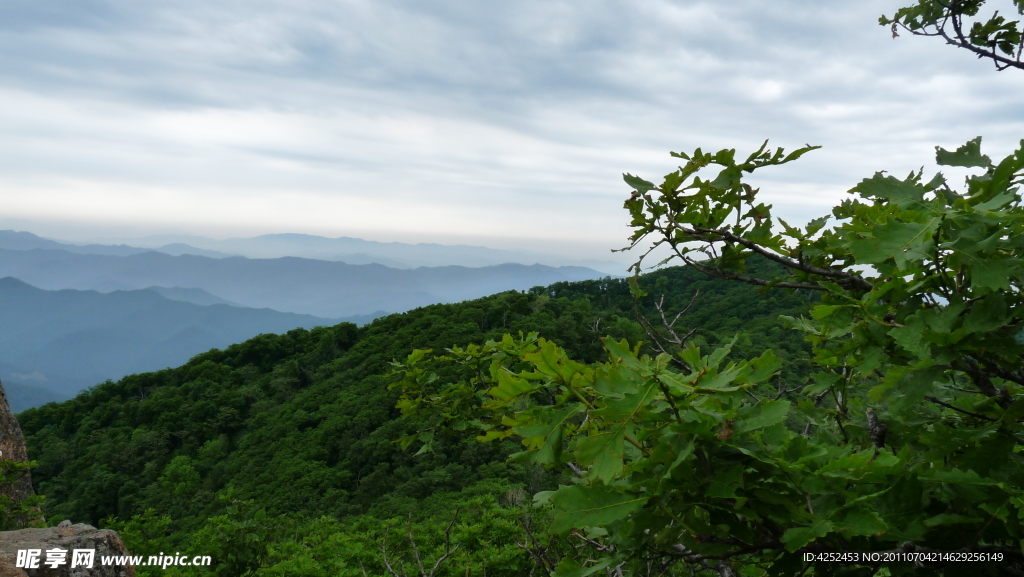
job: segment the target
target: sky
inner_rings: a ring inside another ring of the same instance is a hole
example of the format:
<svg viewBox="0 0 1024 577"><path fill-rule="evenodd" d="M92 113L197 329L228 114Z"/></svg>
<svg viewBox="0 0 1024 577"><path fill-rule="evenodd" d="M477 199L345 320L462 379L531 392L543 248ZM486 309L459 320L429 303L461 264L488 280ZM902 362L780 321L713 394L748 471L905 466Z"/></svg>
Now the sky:
<svg viewBox="0 0 1024 577"><path fill-rule="evenodd" d="M458 243L605 258L629 236L624 171L654 180L677 167L668 152L730 148L749 153L767 137L775 147L824 146L794 164L767 170L755 181L781 217L798 223L826 213L857 181L883 169L900 175L932 164L936 144L951 149L978 135L993 158L1010 153L1024 135L1024 71L997 72L991 64L935 39L893 35L876 20L911 0L810 1L516 0L501 2L357 0L52 0L4 0L0 45L0 226L75 241L172 233L225 237L288 232L388 241Z"/></svg>

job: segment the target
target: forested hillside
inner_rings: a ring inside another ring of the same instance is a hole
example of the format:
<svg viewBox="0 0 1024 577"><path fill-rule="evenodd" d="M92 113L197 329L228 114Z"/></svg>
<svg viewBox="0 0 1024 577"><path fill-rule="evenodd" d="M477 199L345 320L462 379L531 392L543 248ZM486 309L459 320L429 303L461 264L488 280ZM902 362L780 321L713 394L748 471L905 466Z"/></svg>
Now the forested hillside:
<svg viewBox="0 0 1024 577"><path fill-rule="evenodd" d="M401 450L395 440L416 432L422 423L403 418L395 407L399 393L388 389L390 361L403 359L414 349L440 349L535 331L570 351L575 358L591 362L605 357L598 339L606 335L635 342L644 339L625 279L552 284L523 293L508 292L454 305L434 305L379 319L361 328L349 324L264 336L197 356L179 368L132 376L99 385L66 402L29 410L19 415L36 467L32 478L46 498L45 513L50 520L114 524L139 546L218 547L223 555L246 555L240 545L209 538L212 530L260 524L252 519L277 519L266 527L292 523L293 537L264 536L254 557L236 560L250 569L292 559L299 553L259 548L280 539L306 547L317 540L298 534L316 530L334 535L370 535L383 525L366 520L398 518L416 509L417 515L453 516L457 503L491 503L490 514L506 515L510 524L488 523L486 531L506 530L504 545L518 561L504 563L511 569L532 563L513 543L523 532L516 520L523 499L506 497L555 486L558 474L506 461L518 444L483 444L470 439L445 439L433 453L417 456ZM642 278L651 295L642 300L642 313L654 317L653 303L664 295L665 312L674 315L698 296L678 326L697 330L694 342L712 344L731 339L742 330L733 353L738 357L754 356L770 346L786 361L787 379L807 372L808 348L798 333L780 328L779 314L798 315L807 308L807 295L793 291L764 293L753 287L708 279L688 268L671 268ZM365 564L380 561L375 551L361 549ZM376 527L352 533L338 522ZM122 523L149 510L157 512L126 525Z"/></svg>

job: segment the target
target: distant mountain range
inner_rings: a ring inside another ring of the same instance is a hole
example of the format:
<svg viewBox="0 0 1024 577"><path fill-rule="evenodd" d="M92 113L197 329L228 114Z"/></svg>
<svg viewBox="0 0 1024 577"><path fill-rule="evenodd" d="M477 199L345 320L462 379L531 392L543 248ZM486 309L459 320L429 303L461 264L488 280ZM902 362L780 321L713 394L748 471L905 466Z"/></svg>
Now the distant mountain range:
<svg viewBox="0 0 1024 577"><path fill-rule="evenodd" d="M22 408L28 403L68 398L83 388L134 373L151 371L181 364L197 354L213 348L222 348L263 333L283 333L293 329L336 324L339 320L261 309L243 308L221 304L201 305L167 298L155 290L119 291L108 293L72 290L44 291L15 278L0 278L0 376L13 400ZM369 317L343 320L366 321Z"/></svg>
<svg viewBox="0 0 1024 577"><path fill-rule="evenodd" d="M2 379L2 385L8 398L9 404L14 413L18 413L29 408L37 407L52 402L58 402L66 400L70 396L58 394L42 386L36 385L27 385L11 381L6 379Z"/></svg>
<svg viewBox="0 0 1024 577"><path fill-rule="evenodd" d="M293 257L266 259L251 259L240 257L214 258L184 254L177 256L151 251L122 255L73 253L65 249L35 248L27 250L0 249L0 276L10 276L47 290L70 289L102 291L135 290L154 286L200 289L213 296L245 307L262 308L334 318L371 314L381 311L400 312L428 304L462 301L512 289L521 290L557 282L600 278L606 275L590 268L511 264L474 268L455 266L396 269L377 264L358 265Z"/></svg>
<svg viewBox="0 0 1024 577"><path fill-rule="evenodd" d="M85 387L129 374L179 365L198 353L240 342L261 333L280 333L299 327L336 324L340 319L363 324L390 312L400 312L430 304L463 301L513 289L521 290L560 282L601 278L608 275L590 268L509 263L478 267L454 266L403 268L296 257L248 258L184 244L166 243L155 250L124 245L70 245L22 232L0 231L0 379L5 380L13 404L21 409L70 396ZM438 245L407 245L292 235L273 235L223 244L224 250L259 247L268 254L293 248L324 255L329 247L381 246L409 256L455 258L461 254L478 262L502 252L478 247L445 247Z"/></svg>
<svg viewBox="0 0 1024 577"><path fill-rule="evenodd" d="M348 264L379 264L393 268L411 269L423 266L431 267L452 266L481 267L512 263L554 266L580 266L595 269L607 275L624 275L628 265L610 260L582 259L573 257L520 250L507 250L465 245L445 245L429 243L412 244L393 242L380 242L348 237L331 238L301 234L275 234L246 238L233 238L218 240L198 236L164 235L130 239L115 239L116 245L96 244L78 245L41 238L26 232L0 231L0 248L23 250L35 248L60 249L81 254L95 254L125 256L152 250L176 256L186 254L216 258L243 256L250 258L277 258L291 256L313 259L344 262Z"/></svg>

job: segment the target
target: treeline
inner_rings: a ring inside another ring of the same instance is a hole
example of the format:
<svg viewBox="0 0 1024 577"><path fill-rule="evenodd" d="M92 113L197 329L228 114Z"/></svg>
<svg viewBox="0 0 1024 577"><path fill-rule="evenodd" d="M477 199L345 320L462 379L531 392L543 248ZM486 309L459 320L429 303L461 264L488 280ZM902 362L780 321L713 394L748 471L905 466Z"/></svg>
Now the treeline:
<svg viewBox="0 0 1024 577"><path fill-rule="evenodd" d="M574 357L591 363L606 357L598 338L608 336L633 342L645 340L625 278L541 286L524 293L508 292L457 304L434 305L383 318L361 328L349 323L260 337L199 355L181 367L105 382L66 402L24 411L19 417L28 442L37 490L47 497L44 512L52 524L65 519L117 527L134 548L214 553L217 574L384 574L383 530L396 524L389 551L393 561L414 559L412 541L423 555L443 556L445 527L459 512L448 537L461 548L445 563L455 575L490 565L487 575L525 575L540 562L517 546L532 514L526 495L555 486L563 472L539 470L506 460L519 446L457 438L442 440L430 454L401 451L395 440L416 432L422 423L403 418L395 406L399 392L388 388L390 363L417 349L442 349L533 331L565 348ZM664 312L670 319L699 295L677 326L695 330L694 343L712 345L738 336L733 354L749 358L771 347L784 361L786 379L800 379L809 369L809 348L798 333L783 328L777 317L805 312L809 296L791 291L762 292L751 286L708 279L689 269L671 267L640 279L649 296L639 300L639 312L653 321L661 315L653 305L664 296ZM536 520L536 533L544 534L543 522ZM551 543L554 552L572 545Z"/></svg>

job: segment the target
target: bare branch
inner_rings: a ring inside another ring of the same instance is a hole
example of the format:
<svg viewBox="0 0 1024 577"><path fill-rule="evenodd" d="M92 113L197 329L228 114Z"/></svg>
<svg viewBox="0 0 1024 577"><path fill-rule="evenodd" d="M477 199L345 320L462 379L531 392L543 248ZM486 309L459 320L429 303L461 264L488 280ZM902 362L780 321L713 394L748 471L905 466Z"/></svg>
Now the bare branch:
<svg viewBox="0 0 1024 577"><path fill-rule="evenodd" d="M437 560L428 577L434 577L437 571L443 563L445 561L457 552L457 551L461 546L461 542L460 544L456 544L454 548L447 552Z"/></svg>
<svg viewBox="0 0 1024 577"><path fill-rule="evenodd" d="M667 319L663 308L664 296L663 294L659 301L655 306L661 316L662 322L667 331L671 334L672 338L668 340L676 345L682 347L686 341L696 332L696 328L689 331L684 337L680 337L674 330L674 326L678 319L691 308L699 295L699 288L695 293L690 302L681 312L677 314L670 323Z"/></svg>
<svg viewBox="0 0 1024 577"><path fill-rule="evenodd" d="M457 508L452 519L445 530L445 553L436 561L428 576L425 573L425 577L434 577L444 561L451 557L460 548L461 544L456 544L454 548L451 547L450 533L457 520L461 508Z"/></svg>
<svg viewBox="0 0 1024 577"><path fill-rule="evenodd" d="M773 400L778 400L786 394L790 393L795 392L805 387L810 383L810 379L808 379L802 384L792 388L784 388L782 380L782 376L780 372L778 379L777 393Z"/></svg>
<svg viewBox="0 0 1024 577"><path fill-rule="evenodd" d="M612 548L607 547L596 541L588 538L581 534L577 530L573 530L571 534L581 540L593 549L602 552L613 550Z"/></svg>
<svg viewBox="0 0 1024 577"><path fill-rule="evenodd" d="M381 546L382 556L385 566L389 572L394 577L404 577L396 572L393 568L388 557L387 546L387 540L390 528L391 527L386 526Z"/></svg>
<svg viewBox="0 0 1024 577"><path fill-rule="evenodd" d="M553 572L557 563L553 560L548 558L547 553L547 549L541 545L532 532L526 517L524 516L519 519L529 542L533 545L529 546L516 542L518 546L531 555L538 564L548 573Z"/></svg>
<svg viewBox="0 0 1024 577"><path fill-rule="evenodd" d="M577 464L573 462L567 462L566 464L568 468L572 471L577 478L583 478L583 472Z"/></svg>
<svg viewBox="0 0 1024 577"><path fill-rule="evenodd" d="M412 534L412 512L410 511L408 515L408 532L407 536L412 549L417 566L422 577L428 577L424 570L419 551Z"/></svg>

